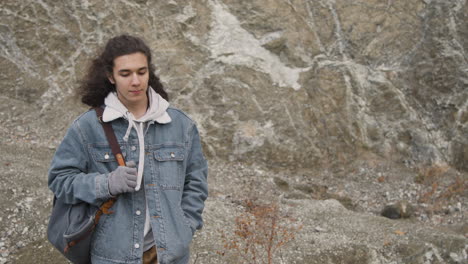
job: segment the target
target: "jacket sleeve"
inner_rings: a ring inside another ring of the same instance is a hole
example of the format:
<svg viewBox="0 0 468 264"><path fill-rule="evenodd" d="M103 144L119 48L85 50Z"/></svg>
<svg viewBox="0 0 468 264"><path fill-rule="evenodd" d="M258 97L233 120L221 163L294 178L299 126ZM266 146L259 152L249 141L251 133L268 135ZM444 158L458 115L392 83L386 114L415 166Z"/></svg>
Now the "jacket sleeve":
<svg viewBox="0 0 468 264"><path fill-rule="evenodd" d="M197 129L194 124L190 131L189 151L186 166L185 182L182 197L181 206L184 212L185 216L189 221L191 225L192 231L194 233L196 229L201 229L203 225L202 214L204 207L204 203L208 195L208 188L207 179L208 167L207 162L203 155L201 145L199 134Z"/></svg>
<svg viewBox="0 0 468 264"><path fill-rule="evenodd" d="M88 173L90 159L89 154L86 148L86 143L83 136L80 132L78 121L74 121L68 130L63 140L57 149L50 166L48 174L48 185L50 189L58 199L70 204L75 204L83 201L98 206L111 197L109 193L107 179L108 175L97 173Z"/></svg>

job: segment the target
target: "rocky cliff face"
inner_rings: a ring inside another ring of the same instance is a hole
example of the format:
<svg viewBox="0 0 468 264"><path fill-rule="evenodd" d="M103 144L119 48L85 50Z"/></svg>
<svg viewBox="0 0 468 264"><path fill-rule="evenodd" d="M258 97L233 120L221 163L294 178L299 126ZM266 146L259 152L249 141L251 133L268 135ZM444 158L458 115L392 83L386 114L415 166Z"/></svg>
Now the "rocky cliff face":
<svg viewBox="0 0 468 264"><path fill-rule="evenodd" d="M189 113L199 124L205 152L209 159L227 165L239 162L246 166L261 166L270 172L293 171L292 175L302 175L299 181L309 181L317 174L351 180L365 163L370 173L386 173L383 167L394 171L438 166L446 168L466 181L468 169L468 3L464 0L412 0L408 1L366 0L315 0L311 1L281 0L235 1L228 0L170 1L20 1L3 0L0 9L0 91L1 146L6 152L2 166L8 173L1 175L15 177L28 188L36 188L31 182L32 177L38 177L41 193L34 189L35 197L46 197L45 176L50 156L71 120L86 108L79 104L74 91L89 61L108 38L123 32L142 36L153 49L157 71L170 95L173 104ZM39 155L27 164L39 168L43 176L34 176L34 171L12 167L18 157L27 157L30 149ZM227 184L231 179L224 174L212 174L218 184ZM21 191L15 191L5 202L26 198ZM10 192L11 184L5 184L2 188ZM403 173L410 182L414 175ZM15 206L5 205L6 212ZM10 218L7 213L2 213L4 219Z"/></svg>
<svg viewBox="0 0 468 264"><path fill-rule="evenodd" d="M378 153L380 157L415 164L446 163L467 171L468 142L466 138L468 114L467 103L467 6L465 1L253 1L248 3L212 1L172 2L159 3L150 1L116 2L73 1L65 5L48 2L4 2L2 9L1 64L4 96L38 105L44 110L69 97L98 46L115 34L126 32L144 37L154 50L158 70L175 104L191 113L199 121L208 156L248 162L265 162L282 167L309 167L336 161L340 164L365 152Z"/></svg>

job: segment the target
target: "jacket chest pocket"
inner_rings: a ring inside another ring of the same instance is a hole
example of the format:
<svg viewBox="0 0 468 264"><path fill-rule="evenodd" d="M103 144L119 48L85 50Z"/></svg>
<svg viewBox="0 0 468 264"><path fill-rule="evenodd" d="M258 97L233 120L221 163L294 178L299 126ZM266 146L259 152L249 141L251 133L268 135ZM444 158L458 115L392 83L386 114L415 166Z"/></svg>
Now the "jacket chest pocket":
<svg viewBox="0 0 468 264"><path fill-rule="evenodd" d="M115 170L118 166L115 156L114 156L110 147L95 147L91 149L91 155L94 161L94 163L97 167L97 170L102 173L107 173L112 171ZM126 153L124 149L125 148L121 148L124 158L126 157Z"/></svg>
<svg viewBox="0 0 468 264"><path fill-rule="evenodd" d="M160 185L162 189L169 190L181 190L183 185L183 173L184 149L180 147L175 148L164 148L154 151L154 157L156 161L155 163L157 168L160 181Z"/></svg>

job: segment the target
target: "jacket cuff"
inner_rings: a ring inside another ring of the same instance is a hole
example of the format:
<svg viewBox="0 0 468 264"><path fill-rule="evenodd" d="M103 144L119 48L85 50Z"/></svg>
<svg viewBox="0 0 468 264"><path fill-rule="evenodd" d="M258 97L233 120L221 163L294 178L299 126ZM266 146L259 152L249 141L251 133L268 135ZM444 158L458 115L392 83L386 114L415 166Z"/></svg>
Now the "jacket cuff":
<svg viewBox="0 0 468 264"><path fill-rule="evenodd" d="M197 229L197 223L193 223L195 222L189 218L188 219L189 225L191 229L192 233L192 237L194 235Z"/></svg>
<svg viewBox="0 0 468 264"><path fill-rule="evenodd" d="M109 191L108 184L108 174L100 174L95 177L96 195L96 199L99 199L106 200L113 197L110 193Z"/></svg>

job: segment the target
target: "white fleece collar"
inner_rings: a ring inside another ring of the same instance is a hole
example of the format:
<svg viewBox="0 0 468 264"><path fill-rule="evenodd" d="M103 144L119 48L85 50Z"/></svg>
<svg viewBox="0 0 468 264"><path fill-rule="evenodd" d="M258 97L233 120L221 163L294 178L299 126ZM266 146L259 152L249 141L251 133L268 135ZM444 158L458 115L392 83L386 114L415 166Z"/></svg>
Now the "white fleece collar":
<svg viewBox="0 0 468 264"><path fill-rule="evenodd" d="M166 110L169 106L169 103L157 93L150 87L148 87L149 107L146 113L141 117L134 121L138 122L155 121L161 124L171 123L171 119ZM102 119L105 122L109 122L122 117L128 120L130 112L128 110L121 102L118 98L116 92L110 92L105 99L105 108Z"/></svg>

